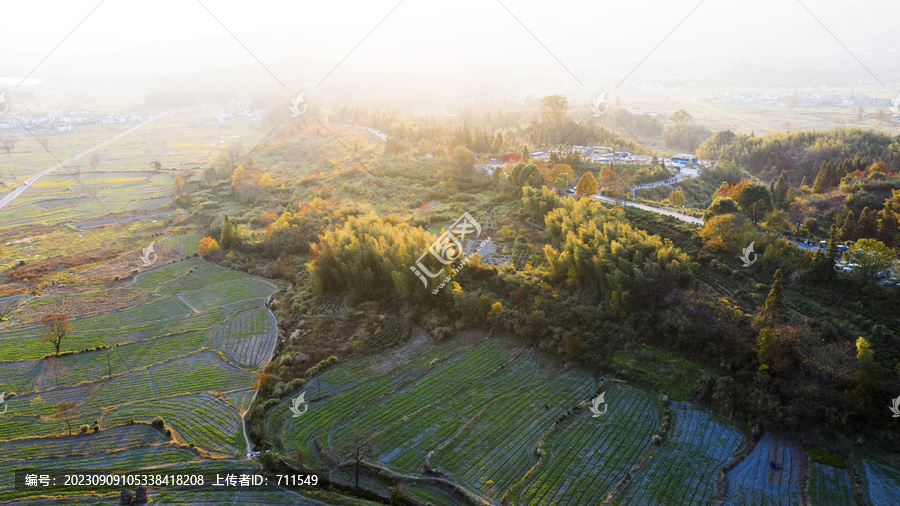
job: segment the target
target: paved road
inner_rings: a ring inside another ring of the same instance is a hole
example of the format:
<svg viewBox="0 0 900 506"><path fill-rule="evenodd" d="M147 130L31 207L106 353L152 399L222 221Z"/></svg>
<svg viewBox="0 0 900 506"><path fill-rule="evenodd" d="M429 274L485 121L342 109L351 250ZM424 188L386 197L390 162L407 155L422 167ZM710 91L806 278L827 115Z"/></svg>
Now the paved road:
<svg viewBox="0 0 900 506"><path fill-rule="evenodd" d="M7 205L42 177L62 167L91 153L96 150L129 134L164 115L166 113L162 113L126 131L121 133L106 141L64 161L29 178L25 183L0 200L0 210Z"/></svg>
<svg viewBox="0 0 900 506"><path fill-rule="evenodd" d="M653 188L660 185L665 184L674 184L682 180L682 175L677 174L671 178L664 180L651 183L635 185L633 188L635 190L640 189Z"/></svg>
<svg viewBox="0 0 900 506"><path fill-rule="evenodd" d="M693 224L701 226L703 225L703 219L668 210L636 203L628 203L627 206L636 208L660 214L671 216L683 221ZM618 204L619 202L613 198L601 196L594 196L595 199L605 203Z"/></svg>

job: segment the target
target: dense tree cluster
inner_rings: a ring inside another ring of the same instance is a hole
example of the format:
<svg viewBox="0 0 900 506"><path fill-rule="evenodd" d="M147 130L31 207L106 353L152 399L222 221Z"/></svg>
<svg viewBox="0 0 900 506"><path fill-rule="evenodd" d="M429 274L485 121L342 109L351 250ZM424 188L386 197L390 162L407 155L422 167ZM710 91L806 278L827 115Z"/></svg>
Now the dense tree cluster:
<svg viewBox="0 0 900 506"><path fill-rule="evenodd" d="M411 300L415 289L421 290L421 283L410 269L431 244L434 238L422 229L388 218L379 218L375 213L362 216L351 217L341 226L323 233L313 248L308 266L312 283L318 293L326 294L344 291L354 292L364 300L393 299L405 302Z"/></svg>
<svg viewBox="0 0 900 506"><path fill-rule="evenodd" d="M549 266L548 272L550 279L587 290L608 306L607 310L614 314L624 315L644 307L655 307L669 290L677 286L686 287L691 284L692 261L670 242L631 227L620 215L587 198L576 201L567 199L546 214L544 222L551 242L543 247ZM526 208L535 208L535 203L527 202L535 193L524 196ZM553 198L545 189L537 200L544 201Z"/></svg>
<svg viewBox="0 0 900 506"><path fill-rule="evenodd" d="M900 139L880 132L856 128L838 128L830 131L815 130L757 136L753 134L735 134L729 131L719 132L705 141L697 150L698 156L708 159L733 161L746 168L751 173L765 180L774 180L782 170L787 170L792 180L800 181L804 178L808 181L813 181L826 161L838 166L847 161L860 160L866 157L870 160L878 160L884 162L887 171L900 169ZM830 179L827 184L836 184Z"/></svg>

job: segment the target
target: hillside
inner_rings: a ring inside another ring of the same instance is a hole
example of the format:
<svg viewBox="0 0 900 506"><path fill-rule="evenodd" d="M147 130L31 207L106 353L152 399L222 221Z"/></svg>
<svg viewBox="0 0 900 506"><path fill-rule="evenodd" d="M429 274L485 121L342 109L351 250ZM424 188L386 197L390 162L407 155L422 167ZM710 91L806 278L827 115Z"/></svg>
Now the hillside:
<svg viewBox="0 0 900 506"><path fill-rule="evenodd" d="M802 449L776 436L745 433L730 422L684 401L671 401L610 378L597 379L577 369L568 368L510 336L492 338L473 332L439 344L420 332L405 345L395 350L350 361L318 376L299 392L309 403L303 415L292 415L290 398L268 413L266 426L278 449L295 465L330 469L329 480L350 486L356 478L351 452L361 448L365 459L358 481L365 489L387 496L396 489L409 499L430 504L476 504L486 501L507 504L708 504L722 499L728 504L797 502L806 497L849 501L852 485L819 478L845 474L846 470L810 461ZM863 459L868 465L856 468L863 478L860 494L875 504L900 489L900 479ZM606 407L602 415L594 416L587 406L602 392ZM406 352L417 358L400 362L391 358Z"/></svg>

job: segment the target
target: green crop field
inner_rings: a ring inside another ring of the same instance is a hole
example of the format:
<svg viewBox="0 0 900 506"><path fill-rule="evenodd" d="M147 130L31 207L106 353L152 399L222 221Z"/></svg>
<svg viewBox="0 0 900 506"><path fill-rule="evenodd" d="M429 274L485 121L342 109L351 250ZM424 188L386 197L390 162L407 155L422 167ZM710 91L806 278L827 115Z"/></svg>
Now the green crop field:
<svg viewBox="0 0 900 506"><path fill-rule="evenodd" d="M228 458L247 452L242 426L242 414L249 406L253 382L270 355L276 339L274 319L265 307L265 299L278 288L272 283L192 258L138 275L130 290L141 295L142 304L115 312L70 319L74 331L64 342L62 350L76 352L62 355L55 364L44 357L53 353L51 345L39 342L40 326L6 331L0 340L0 391L16 394L7 399L8 410L0 419L0 474L6 475L24 462L39 467L142 469L201 461L202 457ZM60 401L71 401L75 407L66 415L75 435L69 436L65 417L54 409ZM148 424L161 416L172 437ZM0 498L21 497L18 490L0 490ZM29 301L39 308L45 302L38 296ZM88 426L87 434L79 434L82 425Z"/></svg>
<svg viewBox="0 0 900 506"><path fill-rule="evenodd" d="M614 504L710 504L716 496L716 480L720 471L743 447L743 437L737 429L717 422L712 415L695 409L685 402L676 402L673 407L674 428L651 463L637 473L633 480L616 496Z"/></svg>
<svg viewBox="0 0 900 506"><path fill-rule="evenodd" d="M900 498L900 470L896 469L876 460L865 458L857 458L857 468L862 481L864 492L863 497L868 505L896 504Z"/></svg>
<svg viewBox="0 0 900 506"><path fill-rule="evenodd" d="M435 344L406 361L379 368L383 355L368 355L346 362L310 380L302 391L291 392L266 417L266 429L283 455L296 455L313 468L346 459L346 439L362 429L371 446L359 484L386 497L394 478L406 495L427 504L448 505L484 500L519 505L568 504L711 504L720 499L730 504L797 504L803 482L798 460L805 457L798 448L765 435L746 457L742 457L747 441L744 434L728 422L683 400L668 404L671 427L659 447L650 442L659 429L659 406L649 393L621 382L601 383L578 369L561 369L538 358L532 350L511 339L489 339L473 345ZM845 471L814 464L809 479L811 501L822 504L845 504L850 490ZM867 460L874 497L890 497L894 470ZM585 402L603 391L608 411L597 417L584 407ZM309 409L298 417L291 414L289 401L303 392ZM425 467L445 485L407 480L409 476L421 476ZM337 482L352 485L352 471L331 472ZM726 474L727 491L717 483L724 469L733 466Z"/></svg>
<svg viewBox="0 0 900 506"><path fill-rule="evenodd" d="M802 486L800 472L801 461L806 459L805 453L795 446L765 434L747 457L727 473L728 493L725 499L725 504L800 504L800 490Z"/></svg>
<svg viewBox="0 0 900 506"><path fill-rule="evenodd" d="M809 490L810 500L813 505L827 506L841 504L852 504L850 476L846 470L818 463L810 462L809 467Z"/></svg>

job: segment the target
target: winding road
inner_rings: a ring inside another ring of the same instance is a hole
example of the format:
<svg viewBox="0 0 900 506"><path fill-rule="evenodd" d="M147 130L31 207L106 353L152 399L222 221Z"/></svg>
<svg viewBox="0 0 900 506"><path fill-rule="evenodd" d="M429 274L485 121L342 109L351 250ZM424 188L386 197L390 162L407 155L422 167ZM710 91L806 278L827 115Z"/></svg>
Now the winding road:
<svg viewBox="0 0 900 506"><path fill-rule="evenodd" d="M701 226L703 225L703 219L668 210L636 203L626 203L627 206L656 213L674 217L685 222ZM595 196L594 199L607 203L618 205L619 201L610 197L599 196Z"/></svg>
<svg viewBox="0 0 900 506"><path fill-rule="evenodd" d="M164 112L141 123L136 126L121 133L108 140L89 149L35 175L28 179L24 184L17 188L0 200L0 209L2 209L16 198L42 177L72 162L82 158L96 150L101 148L137 130L164 115Z"/></svg>

